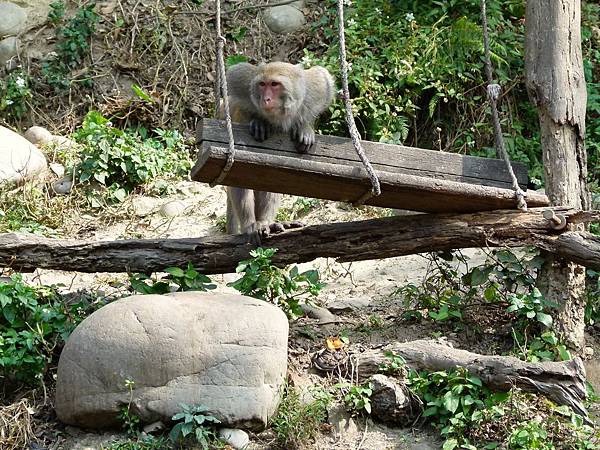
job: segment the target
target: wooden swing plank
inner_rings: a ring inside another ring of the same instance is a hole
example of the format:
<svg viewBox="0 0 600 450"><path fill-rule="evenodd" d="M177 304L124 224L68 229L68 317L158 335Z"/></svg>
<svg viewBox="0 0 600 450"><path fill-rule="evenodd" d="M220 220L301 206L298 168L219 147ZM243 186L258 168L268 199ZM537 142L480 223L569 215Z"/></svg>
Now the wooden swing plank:
<svg viewBox="0 0 600 450"><path fill-rule="evenodd" d="M504 161L363 141L364 148L380 179L383 193L364 202L370 205L427 212L471 212L515 207L515 200ZM259 144L249 134L247 125L237 125L233 126L236 145L235 163L221 184L259 190L341 201L355 201L370 189L370 183L349 139L317 135L317 146L308 154L298 154L288 136L279 135ZM200 128L198 140L201 144L197 162L192 171L192 180L210 182L217 178L225 163L228 151L227 136L223 122L205 118ZM549 204L547 196L529 191L527 200L530 206L544 206ZM526 189L527 173L525 165L513 164L514 169L522 188Z"/></svg>

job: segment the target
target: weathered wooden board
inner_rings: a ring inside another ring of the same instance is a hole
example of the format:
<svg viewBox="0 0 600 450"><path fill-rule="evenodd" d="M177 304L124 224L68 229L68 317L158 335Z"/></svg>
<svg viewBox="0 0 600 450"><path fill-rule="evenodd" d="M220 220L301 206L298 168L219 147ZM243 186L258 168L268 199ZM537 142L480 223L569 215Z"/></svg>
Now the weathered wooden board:
<svg viewBox="0 0 600 450"><path fill-rule="evenodd" d="M383 194L367 200L366 204L428 212L468 212L508 208L513 208L516 204L504 161L363 141L365 150L380 179ZM370 189L370 183L349 139L318 135L317 146L308 154L298 154L288 136L278 135L258 144L249 134L246 125L234 125L234 134L236 145L235 163L222 184L253 189L341 201L355 201ZM223 122L205 118L199 132L200 149L197 162L192 172L192 178L197 181L212 182L220 173L226 161L228 144ZM549 204L547 196L529 192L527 201L532 206L544 206ZM525 165L513 164L523 190L527 187L527 173Z"/></svg>

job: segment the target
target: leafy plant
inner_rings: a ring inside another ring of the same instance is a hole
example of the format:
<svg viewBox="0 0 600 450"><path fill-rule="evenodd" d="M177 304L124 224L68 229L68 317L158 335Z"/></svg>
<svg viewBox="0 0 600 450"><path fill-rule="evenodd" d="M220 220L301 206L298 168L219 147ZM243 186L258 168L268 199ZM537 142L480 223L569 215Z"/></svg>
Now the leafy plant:
<svg viewBox="0 0 600 450"><path fill-rule="evenodd" d="M279 406L276 414L271 421L271 426L283 448L290 449L304 448L310 442L315 438L319 430L319 426L324 423L327 417L327 408L332 400L332 396L323 389L315 388L307 392L314 400L311 401L303 400L301 392L290 386L286 386Z"/></svg>
<svg viewBox="0 0 600 450"><path fill-rule="evenodd" d="M384 355L389 361L379 366L379 371L384 374L393 375L403 375L407 372L406 365L406 361L403 356L398 354L393 351L385 351Z"/></svg>
<svg viewBox="0 0 600 450"><path fill-rule="evenodd" d="M129 399L128 403L121 408L117 418L122 422L123 429L124 428L128 435L134 436L138 433L140 425L140 417L133 413L131 408L133 401L133 389L135 384L134 380L126 379L124 383L129 393Z"/></svg>
<svg viewBox="0 0 600 450"><path fill-rule="evenodd" d="M371 403L370 398L373 392L373 385L369 382L360 385L348 383L339 383L333 386L342 392L345 405L347 410L354 415L364 413L371 414Z"/></svg>
<svg viewBox="0 0 600 450"><path fill-rule="evenodd" d="M176 267L169 267L164 270L170 275L161 278L160 280L154 279L145 274L138 273L130 275L129 280L133 289L138 292L144 294L164 294L169 292L190 291L206 291L215 289L216 286L209 277L199 272L193 267L192 263L188 263L186 270Z"/></svg>
<svg viewBox="0 0 600 450"><path fill-rule="evenodd" d="M72 330L84 317L83 304L68 305L62 302L55 288L46 286L32 287L25 284L20 274L16 274L7 282L0 282L0 306L2 310L0 317L0 375L10 381L16 381L31 384L41 380L55 354L55 350L61 347Z"/></svg>
<svg viewBox="0 0 600 450"><path fill-rule="evenodd" d="M205 414L209 409L202 405L191 406L184 404L180 404L182 412L175 414L171 419L177 423L173 426L169 435L173 443L182 443L189 436L193 436L196 442L204 449L208 449L210 441L215 439L215 433L212 427L220 422L217 418L209 414Z"/></svg>
<svg viewBox="0 0 600 450"><path fill-rule="evenodd" d="M507 394L501 393L493 394L483 386L479 378L469 375L467 371L461 368L451 371L443 371L430 373L426 372L419 373L411 371L409 379L411 388L422 400L425 405L423 417L428 418L446 440L443 446L443 450L451 450L455 448L477 449L469 441L464 433L481 419L482 415L481 411L487 406L503 401L507 398Z"/></svg>
<svg viewBox="0 0 600 450"><path fill-rule="evenodd" d="M96 12L94 3L90 3L77 9L76 14L63 26L57 26L56 32L58 40L56 47L56 57L43 64L42 70L47 82L57 90L64 90L69 88L71 71L81 67L89 53L90 47L89 43L100 17ZM54 2L51 7L48 20L57 25L63 20L64 12L64 5L59 2Z"/></svg>
<svg viewBox="0 0 600 450"><path fill-rule="evenodd" d="M299 304L300 299L315 298L324 285L319 280L318 270L310 270L300 273L296 265L290 269L278 267L272 264L271 259L277 250L270 248L259 248L250 251L251 259L241 261L235 271L244 275L240 279L228 284L242 293L278 305L291 318L295 318L303 314Z"/></svg>
<svg viewBox="0 0 600 450"><path fill-rule="evenodd" d="M8 117L19 120L28 111L28 102L32 97L32 93L30 85L30 78L24 71L19 69L9 73L4 79L0 78L0 113Z"/></svg>
<svg viewBox="0 0 600 450"><path fill-rule="evenodd" d="M65 4L62 0L58 0L49 4L50 9L48 14L48 18L51 24L55 26L59 24L63 21L65 14Z"/></svg>
<svg viewBox="0 0 600 450"><path fill-rule="evenodd" d="M600 320L600 273L589 268L587 271L587 277L586 290L587 298L585 310L585 321L586 325L596 325Z"/></svg>
<svg viewBox="0 0 600 450"><path fill-rule="evenodd" d="M144 137L146 130L124 131L111 126L110 121L97 112L91 111L87 115L81 128L73 136L83 145L82 160L78 168L78 177L80 182L87 183L94 181L108 188L111 198L117 201L123 201L127 194L137 187L158 177L173 177L186 174L191 164L183 138L177 131L155 130L157 138Z"/></svg>
<svg viewBox="0 0 600 450"><path fill-rule="evenodd" d="M107 446L102 446L100 450L163 450L171 447L169 443L169 440L163 437L157 437L150 435L139 435L139 436L125 440L121 440L112 442Z"/></svg>

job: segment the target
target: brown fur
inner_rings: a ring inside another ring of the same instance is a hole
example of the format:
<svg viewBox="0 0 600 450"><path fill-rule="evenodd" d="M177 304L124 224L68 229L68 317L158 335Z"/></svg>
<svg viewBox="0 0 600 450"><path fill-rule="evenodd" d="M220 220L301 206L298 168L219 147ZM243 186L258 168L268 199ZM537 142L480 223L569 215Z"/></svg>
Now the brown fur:
<svg viewBox="0 0 600 450"><path fill-rule="evenodd" d="M299 66L281 62L273 62L257 66L247 63L236 64L228 69L227 76L230 110L233 122L249 123L251 135L259 141L266 140L273 129L285 132L290 132L299 152L307 152L315 143L314 123L317 117L328 108L335 94L335 86L333 78L325 68L319 66L306 70ZM271 230L283 230L285 226L273 225L280 200L279 194L229 187L227 191L227 233L256 233L267 236ZM267 83L274 81L281 84L283 91L277 101L277 108L272 111L265 111L261 106L261 92L258 86L261 81Z"/></svg>

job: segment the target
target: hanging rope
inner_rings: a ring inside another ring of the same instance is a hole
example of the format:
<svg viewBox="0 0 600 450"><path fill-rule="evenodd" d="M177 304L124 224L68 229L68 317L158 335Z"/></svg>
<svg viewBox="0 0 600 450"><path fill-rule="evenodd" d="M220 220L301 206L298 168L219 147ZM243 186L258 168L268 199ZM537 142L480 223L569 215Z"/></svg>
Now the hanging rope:
<svg viewBox="0 0 600 450"><path fill-rule="evenodd" d="M235 157L235 146L233 132L231 115L230 114L224 55L224 47L226 40L221 31L221 0L216 0L216 33L217 55L216 63L217 67L217 88L215 91L215 98L217 113L219 109L221 100L223 101L223 105L229 144L227 158L226 162L220 174L210 184L211 188L222 182L233 165Z"/></svg>
<svg viewBox="0 0 600 450"><path fill-rule="evenodd" d="M361 143L361 137L355 123L353 115L349 92L348 81L348 67L346 57L345 41L344 18L344 0L338 0L338 23L339 45L339 54L342 82L342 93L345 106L347 125L352 142L357 153L366 170L373 188L353 203L356 205L360 205L373 196L377 196L381 194L380 182L363 149Z"/></svg>
<svg viewBox="0 0 600 450"><path fill-rule="evenodd" d="M494 82L492 70L487 17L486 4L486 0L481 0L481 9L483 36L485 57L485 66L488 82L487 91L487 95L491 105L494 130L496 152L498 157L504 160L512 182L512 187L515 192L518 208L523 211L527 211L526 194L521 190L511 164L510 159L505 147L497 106L497 102L500 97L501 87L499 84Z"/></svg>

